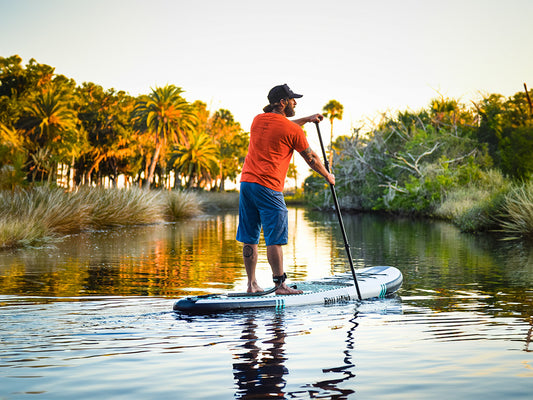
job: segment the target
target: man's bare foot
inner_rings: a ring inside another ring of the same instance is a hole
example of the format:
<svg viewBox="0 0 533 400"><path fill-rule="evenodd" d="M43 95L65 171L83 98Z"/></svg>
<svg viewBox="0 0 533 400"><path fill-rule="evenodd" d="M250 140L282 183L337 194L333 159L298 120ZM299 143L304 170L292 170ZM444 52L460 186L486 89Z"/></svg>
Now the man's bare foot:
<svg viewBox="0 0 533 400"><path fill-rule="evenodd" d="M257 282L252 282L254 283L249 284L251 283L248 284L247 293L255 293L264 291L258 284Z"/></svg>
<svg viewBox="0 0 533 400"><path fill-rule="evenodd" d="M282 295L286 295L299 294L304 293L302 292L304 291L295 289L288 287L285 283L281 283L283 284L276 290L276 294Z"/></svg>

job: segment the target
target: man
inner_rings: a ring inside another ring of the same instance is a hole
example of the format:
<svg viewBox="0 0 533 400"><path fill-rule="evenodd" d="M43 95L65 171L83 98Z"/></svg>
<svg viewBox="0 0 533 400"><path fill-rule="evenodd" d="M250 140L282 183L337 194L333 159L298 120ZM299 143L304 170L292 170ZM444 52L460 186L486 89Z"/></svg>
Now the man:
<svg viewBox="0 0 533 400"><path fill-rule="evenodd" d="M254 293L264 291L257 283L255 272L258 258L258 244L262 226L267 249L267 259L272 269L274 283L279 286L276 291L277 294L298 294L303 292L289 287L284 283L286 276L284 272L282 246L288 243L288 213L282 191L293 152L298 151L310 167L324 177L331 184L335 184L335 177L327 171L317 154L310 148L302 127L307 122L319 122L324 118L320 113L291 121L287 119L295 115L296 99L303 96L293 92L286 84L273 87L268 94L269 104L263 109L264 113L255 117L250 130L250 141L241 176L239 210L239 221L237 240L243 243L243 257L248 279L247 293Z"/></svg>

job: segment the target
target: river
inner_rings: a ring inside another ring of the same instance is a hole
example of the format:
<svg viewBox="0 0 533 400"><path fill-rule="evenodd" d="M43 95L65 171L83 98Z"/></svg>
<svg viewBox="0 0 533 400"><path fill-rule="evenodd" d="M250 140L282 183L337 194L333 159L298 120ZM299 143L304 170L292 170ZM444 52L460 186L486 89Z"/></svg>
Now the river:
<svg viewBox="0 0 533 400"><path fill-rule="evenodd" d="M246 281L239 244L234 240L238 217L232 212L207 215L185 222L75 234L48 246L0 253L0 399L261 399L265 398L320 399L529 399L533 390L533 249L522 243L501 241L497 237L463 234L450 224L432 221L392 218L373 215L344 215L344 221L356 268L375 265L392 265L403 271L404 283L396 297L327 306L300 307L282 310L263 310L202 316L186 316L172 312L173 301L185 295L244 290ZM291 281L319 278L349 271L344 245L335 215L290 207L289 244L284 247L285 269ZM266 288L271 284L271 274L262 245L258 269L259 282Z"/></svg>

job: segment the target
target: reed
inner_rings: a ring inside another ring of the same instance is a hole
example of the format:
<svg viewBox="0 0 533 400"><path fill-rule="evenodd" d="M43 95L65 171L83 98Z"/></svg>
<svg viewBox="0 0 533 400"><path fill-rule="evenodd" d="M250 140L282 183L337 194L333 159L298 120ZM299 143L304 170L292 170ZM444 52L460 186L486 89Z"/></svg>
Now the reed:
<svg viewBox="0 0 533 400"><path fill-rule="evenodd" d="M503 212L500 218L501 231L506 235L506 239L517 239L526 237L533 238L533 180L529 182L513 188L507 195L504 202Z"/></svg>
<svg viewBox="0 0 533 400"><path fill-rule="evenodd" d="M0 195L0 215L13 221L21 221L29 223L36 222L47 230L59 233L72 232L87 224L89 213L89 207L85 204L81 204L77 202L73 202L70 195L59 189L51 189L43 187L38 187L32 190L17 191L13 193L3 191Z"/></svg>
<svg viewBox="0 0 533 400"><path fill-rule="evenodd" d="M189 218L199 215L202 211L202 202L196 193L192 192L173 190L174 191L164 192L161 197L163 204L164 216L167 221L177 221L182 219Z"/></svg>
<svg viewBox="0 0 533 400"><path fill-rule="evenodd" d="M122 189L84 188L71 194L61 189L42 186L31 189L12 192L8 191L0 191L0 248L22 247L50 241L63 235L91 229L100 229L117 226L127 226L159 223L165 220L174 221L192 217L201 213L202 202L197 194L189 192L144 191L138 188Z"/></svg>
<svg viewBox="0 0 533 400"><path fill-rule="evenodd" d="M59 189L51 189L43 187L38 187L31 190L24 190L13 192L0 192L0 247L15 247L35 244L42 241L47 241L59 235L78 231L86 225L89 217L89 207L85 204L76 203L71 201L68 194Z"/></svg>
<svg viewBox="0 0 533 400"><path fill-rule="evenodd" d="M89 224L87 228L99 229L116 226L140 225L157 223L163 221L163 209L160 192L156 191L146 191L138 188L122 189L84 188L73 195L73 201L82 204L87 204L90 208Z"/></svg>
<svg viewBox="0 0 533 400"><path fill-rule="evenodd" d="M446 196L445 200L435 209L434 216L439 218L451 220L454 220L478 204L480 200L485 200L489 195L487 191L477 187L465 188L467 187L463 187L450 191Z"/></svg>
<svg viewBox="0 0 533 400"><path fill-rule="evenodd" d="M20 219L0 218L0 249L14 248L18 247L31 246L45 241L47 242L52 240L53 238L42 225L37 223L29 224L25 221Z"/></svg>

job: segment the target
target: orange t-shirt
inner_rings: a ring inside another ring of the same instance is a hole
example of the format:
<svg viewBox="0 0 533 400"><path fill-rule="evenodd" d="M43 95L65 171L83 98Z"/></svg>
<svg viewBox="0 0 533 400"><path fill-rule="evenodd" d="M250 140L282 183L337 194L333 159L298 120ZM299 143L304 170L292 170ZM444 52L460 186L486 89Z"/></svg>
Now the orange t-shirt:
<svg viewBox="0 0 533 400"><path fill-rule="evenodd" d="M303 130L299 125L276 113L263 113L254 118L250 132L250 141L241 176L241 182L250 182L259 184L279 192L283 191L285 181L288 169L294 150L301 152L307 149L309 145Z"/></svg>

